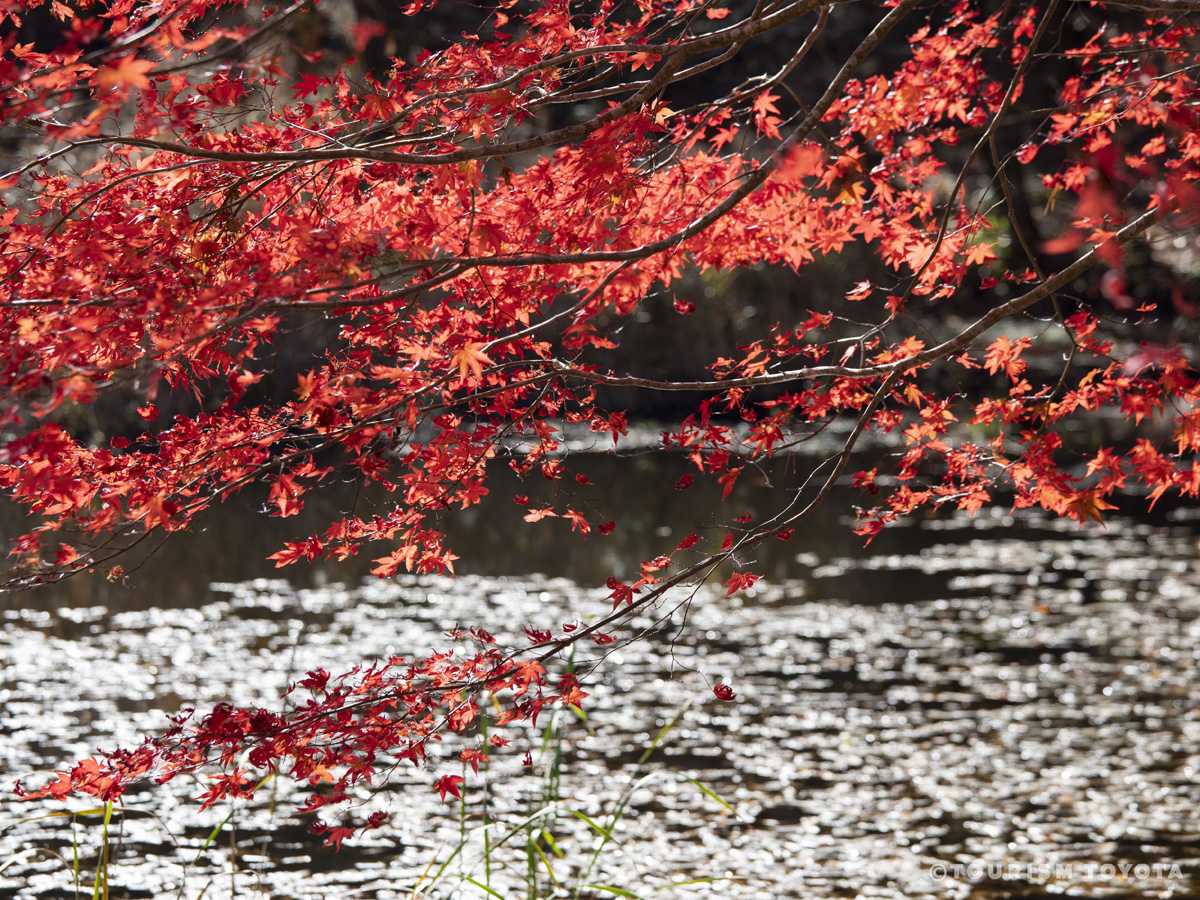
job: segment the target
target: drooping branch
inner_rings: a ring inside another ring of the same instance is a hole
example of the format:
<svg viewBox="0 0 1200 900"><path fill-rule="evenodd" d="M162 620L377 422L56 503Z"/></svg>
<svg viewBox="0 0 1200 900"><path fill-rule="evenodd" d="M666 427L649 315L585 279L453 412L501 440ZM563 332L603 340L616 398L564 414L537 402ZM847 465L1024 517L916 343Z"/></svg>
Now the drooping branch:
<svg viewBox="0 0 1200 900"><path fill-rule="evenodd" d="M1104 5L1113 6L1146 12L1161 13L1176 15L1200 12L1200 0L1103 0ZM1073 0L1079 3L1092 3L1094 0Z"/></svg>
<svg viewBox="0 0 1200 900"><path fill-rule="evenodd" d="M399 153L362 146L288 151L221 151L168 141L111 134L70 142L73 149L94 146L126 146L181 155L198 160L231 163L321 162L339 160L359 160L390 164L426 166L445 166L531 152L582 138L638 108L667 85L677 81L676 75L688 58L747 41L751 38L773 31L790 21L829 3L850 3L858 0L801 0L765 17L678 43L659 45L616 45L569 52L530 69L541 71L572 59L611 53L636 52L665 56L665 62L630 98L587 121L523 139L437 153ZM519 81L515 75L488 86L444 93L456 100L474 94L493 93ZM902 15L898 17L869 44L872 49ZM704 70L697 67L688 77ZM917 4L907 4L906 12Z"/></svg>
<svg viewBox="0 0 1200 900"><path fill-rule="evenodd" d="M1001 321L1022 312L1061 289L1100 261L1100 246L1095 246L1074 262L1026 293L994 308L961 332L937 345L895 362L866 367L832 366L811 366L760 375L720 380L669 381L628 376L618 376L567 366L558 367L559 374L607 386L632 387L665 392L723 392L731 389L764 387L804 380L833 378L874 379L924 366L968 349L973 341ZM1162 219L1162 210L1152 209L1119 230L1110 240L1117 244L1125 243Z"/></svg>
<svg viewBox="0 0 1200 900"><path fill-rule="evenodd" d="M757 169L744 177L741 184L705 214L672 234L627 250L562 253L526 253L485 257L443 255L424 264L454 267L431 278L371 297L312 302L285 300L283 304L292 308L337 309L381 305L413 296L479 266L503 268L527 268L532 266L575 265L598 262L636 262L676 248L685 241L701 234L718 222L763 185L795 148L806 140L841 93L846 84L891 31L920 4L920 0L902 0L872 30L846 60L819 99L808 112L803 120ZM510 151L492 147L484 156ZM263 309L280 308L273 304L265 303ZM312 292L324 292L329 288L313 288ZM328 158L322 150L319 158Z"/></svg>

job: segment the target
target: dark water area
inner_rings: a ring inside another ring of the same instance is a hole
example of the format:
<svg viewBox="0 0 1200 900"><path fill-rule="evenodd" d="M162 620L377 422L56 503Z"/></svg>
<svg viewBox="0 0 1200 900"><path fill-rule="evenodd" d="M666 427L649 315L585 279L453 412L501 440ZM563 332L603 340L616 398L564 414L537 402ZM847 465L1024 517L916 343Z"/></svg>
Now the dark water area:
<svg viewBox="0 0 1200 900"><path fill-rule="evenodd" d="M811 472L811 463L801 458L780 457L768 469L747 471L726 500L714 478L698 477L686 491L672 488L681 475L696 473L694 466L680 455L653 453L619 458L591 452L570 457L571 472L586 475L592 486L578 486L570 476L559 485L536 476L519 479L501 462L491 472L488 494L477 507L447 511L441 524L458 559L456 574L517 577L535 574L570 579L583 586L603 584L608 577L634 578L642 561L671 552L688 533L719 544L736 516L750 515L756 523L778 510L783 490L795 489ZM0 610L102 604L115 610L192 607L213 598L208 584L281 577L300 589L369 578L374 559L392 548L380 543L345 561L300 562L280 569L267 558L289 541L301 541L322 531L348 511L364 517L391 511L386 491L337 482L307 496L300 514L284 519L265 515L265 492L250 490L201 515L191 530L137 549L122 561L126 575L114 584L98 574L16 594L0 594ZM919 552L937 542L939 514L923 512L921 522L884 530L869 546L852 532L855 506L866 506L872 499L843 481L788 542L770 540L739 563L775 581L805 577L813 559L866 559ZM618 525L610 536L592 532L585 540L561 517L530 524L522 520L526 509L512 500L518 494L542 501L583 506ZM817 598L871 603L882 596L876 569L851 566ZM1168 496L1151 511L1140 498L1116 498L1127 520L1162 528L1189 519L1189 508L1177 508ZM1000 514L973 523L993 534L999 527L1009 539L1036 541L1042 534L1027 518ZM894 574L883 580L896 599L927 600L929 587L918 573ZM19 511L5 505L0 508L0 542L7 542L28 528Z"/></svg>
<svg viewBox="0 0 1200 900"><path fill-rule="evenodd" d="M698 477L688 490L672 489L679 477L696 469L680 456L653 452L621 459L594 453L572 456L567 464L593 484L581 487L570 475L555 484L537 475L519 480L503 462L496 463L488 483L490 492L477 507L447 511L442 522L457 560L456 573L498 576L542 575L569 578L582 585L601 584L610 576L634 577L642 561L671 551L690 532L719 544L734 517L749 514L757 520L775 511L782 495L775 487L793 488L808 471L797 460L781 459L770 470L746 473L725 502L717 480ZM308 495L301 514L284 519L264 515L265 493L249 491L202 515L191 531L174 535L153 549L141 546L122 562L128 575L116 585L98 577L69 580L53 588L0 597L0 609L100 602L119 610L154 606L190 607L209 598L208 583L282 577L300 588L365 578L391 547L381 543L344 562L298 563L278 570L267 558L288 542L321 533L347 510L365 518L390 511L387 492L339 482ZM781 579L802 573L795 556L802 550L826 557L865 553L862 540L851 533L852 503L863 503L863 495L846 487L824 504L790 542L771 541L744 562L765 576ZM618 524L611 535L573 533L569 521L552 517L533 524L522 520L527 508L514 502L516 494L547 502L569 503L595 511L595 523L611 520ZM24 520L11 508L0 512L0 538L8 540L25 530ZM874 542L878 548L901 547L905 537L888 533Z"/></svg>
<svg viewBox="0 0 1200 900"><path fill-rule="evenodd" d="M423 896L527 896L527 847L517 839L495 850L496 837L535 816L563 856L544 850L564 896L582 882L578 895L680 898L1190 898L1200 896L1200 509L1161 507L1152 518L1115 515L1106 529L1000 509L908 521L866 547L850 531L851 492L841 491L789 541L766 544L754 568L768 575L751 593L727 598L716 585L674 595L623 633L643 638L619 649L581 646L575 660L587 692L586 721L563 713L560 739L511 728L512 747L494 753L486 783L492 853L485 864L482 821L485 781L466 773L466 817L439 802L433 771L405 769L356 798L356 816L389 810L389 825L333 854L307 833L298 790L273 781L255 802L196 811L203 778L132 790L113 827L122 837L110 870L112 897L393 898ZM81 580L4 599L0 612L0 787L161 729L166 713L223 702L279 707L283 687L312 668L341 671L364 659L444 648L446 628L477 623L519 648L522 627L547 628L603 614L609 607L602 579L672 547L699 524L721 536L714 485L673 492L683 461L650 455L631 461L581 460L592 482L621 485L616 534L579 540L562 520L525 524L510 496L527 485L495 483L488 503L451 526L461 576L362 580L371 562L276 570L262 559L287 538L322 528L350 495L318 497L297 521L256 519L232 507L214 512L202 533L171 540L124 584ZM86 804L23 804L0 795L0 898L74 898L77 854L81 896L90 896L101 831L98 816L39 818ZM783 467L739 484L724 513L767 515L777 486L798 475ZM629 805L590 873L586 868L598 835L577 813L602 823L625 796ZM723 704L711 692L716 681L733 685L738 700ZM563 755L561 782L547 784L556 748ZM539 896L557 893L539 858ZM653 753L638 763L661 729L674 722ZM533 774L520 765L526 749L535 756Z"/></svg>

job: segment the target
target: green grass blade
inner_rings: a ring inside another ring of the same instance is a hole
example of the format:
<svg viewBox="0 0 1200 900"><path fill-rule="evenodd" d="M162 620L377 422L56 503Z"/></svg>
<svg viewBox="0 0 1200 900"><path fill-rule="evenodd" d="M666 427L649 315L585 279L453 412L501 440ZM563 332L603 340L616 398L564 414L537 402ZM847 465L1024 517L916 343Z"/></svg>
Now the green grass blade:
<svg viewBox="0 0 1200 900"><path fill-rule="evenodd" d="M53 818L64 818L80 816L97 816L104 815L106 810L102 807L82 810L67 810L51 812L28 817L12 822L0 828L0 833L10 828L26 823Z"/></svg>
<svg viewBox="0 0 1200 900"><path fill-rule="evenodd" d="M460 843L426 883L425 879L428 873L437 863L436 859L432 860L411 893L410 897L415 898L429 891L441 881L450 865L463 849L465 845ZM523 833L530 824L554 812L559 804L553 803L536 811L514 826L491 846L494 852L514 837ZM472 829L470 833L481 830L488 830L498 827L501 823L494 821L485 825Z"/></svg>
<svg viewBox="0 0 1200 900"><path fill-rule="evenodd" d="M76 823L73 818L71 821L71 836L73 856L73 879L75 900L79 900L80 894L80 862L78 840L76 829Z"/></svg>
<svg viewBox="0 0 1200 900"><path fill-rule="evenodd" d="M487 885L466 876L465 880L490 895L497 898L497 900L504 900L503 896L495 890Z"/></svg>
<svg viewBox="0 0 1200 900"><path fill-rule="evenodd" d="M530 839L528 843L541 859L548 873L550 879L557 890L562 888L553 870L550 862L541 848L537 841Z"/></svg>
<svg viewBox="0 0 1200 900"><path fill-rule="evenodd" d="M209 834L192 862L193 867L198 864L202 855L215 840L216 838L234 815L234 810L231 805L230 811L215 827Z"/></svg>
<svg viewBox="0 0 1200 900"><path fill-rule="evenodd" d="M541 837L554 854L560 859L564 859L565 857L564 853L558 846L551 833L544 828L541 833Z"/></svg>
<svg viewBox="0 0 1200 900"><path fill-rule="evenodd" d="M659 773L651 772L631 784L621 795L616 806L608 817L606 828L601 831L603 835L595 848L587 864L579 875L579 881L582 882L589 878L604 849L610 841L614 840L613 833L617 825L621 820L630 801L638 789L649 781L659 777Z"/></svg>
<svg viewBox="0 0 1200 900"><path fill-rule="evenodd" d="M234 815L236 807L231 803L230 813L216 826L206 839L192 863L192 865L198 865L201 854L209 847ZM269 773L262 778L254 788L252 792L256 792L275 776L273 773Z"/></svg>
<svg viewBox="0 0 1200 900"><path fill-rule="evenodd" d="M45 858L56 858L65 864L69 865L66 859L59 853L48 848L35 847L12 853L0 866L0 873L2 873L10 866L23 861L33 856L39 856Z"/></svg>
<svg viewBox="0 0 1200 900"><path fill-rule="evenodd" d="M619 843L609 830L606 829L602 826L586 815L576 810L568 810L569 813L583 821L601 836L607 840Z"/></svg>
<svg viewBox="0 0 1200 900"><path fill-rule="evenodd" d="M660 777L660 773L652 772L643 776L629 786L619 799L617 805L609 816L607 826L608 830L612 832L623 817L629 803L636 792L647 783Z"/></svg>
<svg viewBox="0 0 1200 900"><path fill-rule="evenodd" d="M113 805L111 801L105 803L105 813L103 821L102 840L93 890L93 900L98 900L102 897L107 900L109 892L108 887L109 826L111 819Z"/></svg>
<svg viewBox="0 0 1200 900"><path fill-rule="evenodd" d="M710 788L694 778L684 776L686 780L695 786L702 792L740 819L733 807Z"/></svg>
<svg viewBox="0 0 1200 900"><path fill-rule="evenodd" d="M429 889L440 881L451 864L459 855L463 849L464 845L460 843L450 854L430 880L428 885L425 890ZM414 889L413 896L417 896L420 891L420 887L418 883L418 888ZM436 862L436 857L430 865Z"/></svg>
<svg viewBox="0 0 1200 900"><path fill-rule="evenodd" d="M486 883L490 885L491 879L491 863L490 830L486 827L490 821L489 798L489 770L485 762L480 780L482 824L485 826L482 833L484 850L483 855ZM480 727L481 743L485 753L489 747L488 720L485 708L481 711L480 720Z"/></svg>
<svg viewBox="0 0 1200 900"><path fill-rule="evenodd" d="M581 886L587 888L613 894L621 897L632 898L632 900L644 900L641 896L629 890L610 886L597 884L586 884Z"/></svg>
<svg viewBox="0 0 1200 900"><path fill-rule="evenodd" d="M654 739L647 747L637 762L638 766L642 765L650 756L676 724L683 715L690 707L696 698L694 696L679 708L668 722L663 727L658 733Z"/></svg>
<svg viewBox="0 0 1200 900"><path fill-rule="evenodd" d="M656 892L676 887L685 886L695 884L710 883L714 883L721 879L710 877L701 877L697 878L675 882L657 887L653 890Z"/></svg>
<svg viewBox="0 0 1200 900"><path fill-rule="evenodd" d="M416 898L422 890L422 886L430 870L436 862L436 857L427 864L425 869L418 878L409 897L412 898Z"/></svg>

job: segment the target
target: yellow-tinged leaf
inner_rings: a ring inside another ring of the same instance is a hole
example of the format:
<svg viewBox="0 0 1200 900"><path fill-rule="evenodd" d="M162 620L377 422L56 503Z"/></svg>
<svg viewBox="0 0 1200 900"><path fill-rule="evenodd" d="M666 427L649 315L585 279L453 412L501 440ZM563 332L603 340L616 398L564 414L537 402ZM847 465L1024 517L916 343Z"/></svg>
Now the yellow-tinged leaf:
<svg viewBox="0 0 1200 900"><path fill-rule="evenodd" d="M96 85L103 90L119 88L138 88L147 89L152 85L146 74L155 66L151 60L138 60L132 55L127 55L107 66L100 68L95 75Z"/></svg>
<svg viewBox="0 0 1200 900"><path fill-rule="evenodd" d="M481 379L483 374L482 364L492 364L493 360L483 352L483 348L487 346L486 342L478 341L468 343L453 355L452 364L458 367L461 380L465 381L469 373Z"/></svg>

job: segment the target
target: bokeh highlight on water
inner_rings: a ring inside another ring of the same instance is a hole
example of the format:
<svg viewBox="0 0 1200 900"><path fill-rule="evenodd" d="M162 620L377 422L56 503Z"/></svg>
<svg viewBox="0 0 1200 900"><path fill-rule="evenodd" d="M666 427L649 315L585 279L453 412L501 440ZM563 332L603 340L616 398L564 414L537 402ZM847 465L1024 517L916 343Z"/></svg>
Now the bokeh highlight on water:
<svg viewBox="0 0 1200 900"><path fill-rule="evenodd" d="M585 674L588 722L566 717L562 811L553 824L564 874L586 855L596 835L566 809L602 816L628 784L642 750L674 713L687 707L666 740L635 776L648 775L591 881L657 897L1195 897L1200 836L1200 575L1193 510L1180 509L1153 523L1116 518L1106 530L1001 510L910 522L865 550L848 534L845 503L760 561L770 577L750 595L728 598L712 588L682 595L630 626L644 638L624 648L581 648L575 663ZM223 702L277 705L285 684L317 666L337 670L378 655L426 653L452 625L480 625L519 647L522 624L545 629L601 613L608 605L594 575L631 562L599 540L570 544L521 547L529 532L506 528L499 497L457 536L510 549L490 574L361 582L361 565L305 572L298 580L240 580L247 562L220 562L232 529L210 521L210 546L152 559L137 591L91 582L6 602L0 633L0 755L7 782L155 732L169 712ZM461 826L457 810L440 805L430 772L401 769L384 789L364 794L359 813L388 808L390 825L334 855L306 832L297 793L280 782L236 814L215 843L203 845L229 806L196 813L197 783L183 780L131 792L112 878L114 896L405 897L430 861L457 845ZM31 819L56 807L0 798L0 897L72 897L72 826L63 819ZM516 731L510 750L493 754L491 812L512 821L527 813L542 785L519 764L538 736ZM673 539L711 498L652 497L630 485L649 507L628 511L644 544ZM491 883L502 896L523 896L523 858L497 853ZM94 861L99 829L94 816L74 828L85 876ZM439 895L485 896L462 881L447 880ZM737 688L737 703L721 703L709 687L720 680ZM547 575L519 572L539 556L559 569ZM695 778L729 802L731 813L684 779ZM456 865L480 879L479 860L468 851ZM468 811L477 816L479 782L468 779ZM574 560L580 583L555 577ZM736 500L752 511L758 496L750 489ZM698 877L713 880L655 890ZM204 564L185 554L210 552Z"/></svg>

